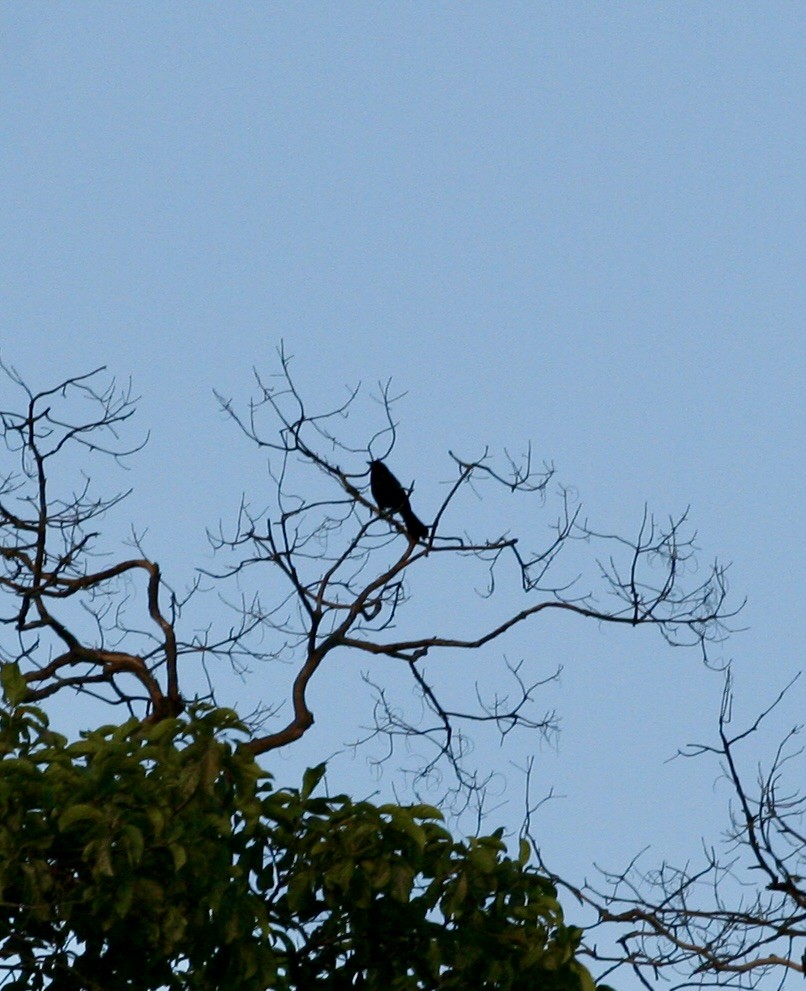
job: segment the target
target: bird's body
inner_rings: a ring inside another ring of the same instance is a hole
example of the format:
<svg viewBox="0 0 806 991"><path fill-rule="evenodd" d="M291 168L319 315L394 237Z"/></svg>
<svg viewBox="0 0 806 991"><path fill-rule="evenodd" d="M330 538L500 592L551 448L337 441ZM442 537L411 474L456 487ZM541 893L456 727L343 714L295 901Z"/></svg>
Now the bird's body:
<svg viewBox="0 0 806 991"><path fill-rule="evenodd" d="M428 527L416 516L411 508L408 494L399 481L381 460L374 460L370 463L370 486L373 498L381 511L393 514L399 513L409 536L412 540L424 540L428 535Z"/></svg>

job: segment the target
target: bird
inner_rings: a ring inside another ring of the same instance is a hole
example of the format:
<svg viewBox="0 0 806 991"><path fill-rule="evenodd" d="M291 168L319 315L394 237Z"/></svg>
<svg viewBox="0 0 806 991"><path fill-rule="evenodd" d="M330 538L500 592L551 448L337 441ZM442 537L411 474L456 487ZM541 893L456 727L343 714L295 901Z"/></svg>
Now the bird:
<svg viewBox="0 0 806 991"><path fill-rule="evenodd" d="M381 512L399 513L403 521L408 536L413 540L424 540L428 535L429 529L413 512L407 492L396 477L382 461L377 459L369 462L370 470L370 486L373 498Z"/></svg>

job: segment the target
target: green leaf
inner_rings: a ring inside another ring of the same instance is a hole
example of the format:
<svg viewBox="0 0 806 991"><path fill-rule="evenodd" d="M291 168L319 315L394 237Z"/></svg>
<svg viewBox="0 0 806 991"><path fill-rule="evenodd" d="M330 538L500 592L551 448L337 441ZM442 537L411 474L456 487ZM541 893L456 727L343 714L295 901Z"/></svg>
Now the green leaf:
<svg viewBox="0 0 806 991"><path fill-rule="evenodd" d="M128 855L129 864L138 864L142 858L145 844L142 832L139 828L128 823L123 829L122 836L122 840Z"/></svg>
<svg viewBox="0 0 806 991"><path fill-rule="evenodd" d="M111 850L111 843L107 840L103 840L95 845L95 861L92 869L94 877L113 877L115 872L112 865Z"/></svg>
<svg viewBox="0 0 806 991"><path fill-rule="evenodd" d="M114 911L117 918L121 919L126 917L129 913L133 904L134 889L132 883L123 883L117 888L114 906Z"/></svg>
<svg viewBox="0 0 806 991"><path fill-rule="evenodd" d="M307 800L321 780L326 771L326 764L322 763L314 767L306 770L303 777L303 785L301 791L301 796L303 800Z"/></svg>
<svg viewBox="0 0 806 991"><path fill-rule="evenodd" d="M494 873L498 864L498 858L495 850L485 846L475 845L469 854L469 859L472 865L483 873L488 874Z"/></svg>
<svg viewBox="0 0 806 991"><path fill-rule="evenodd" d="M392 869L391 892L392 896L399 902L404 903L408 902L411 892L413 877L413 873L412 869L402 864L396 864Z"/></svg>
<svg viewBox="0 0 806 991"><path fill-rule="evenodd" d="M9 705L15 706L23 702L28 693L28 685L17 664L12 662L2 664L0 671L0 680L5 698Z"/></svg>
<svg viewBox="0 0 806 991"><path fill-rule="evenodd" d="M394 817L395 825L403 832L412 839L420 850L424 849L426 842L426 833L422 825L415 821L409 809L402 809L399 814Z"/></svg>
<svg viewBox="0 0 806 991"><path fill-rule="evenodd" d="M59 830L63 832L77 823L84 821L100 822L104 820L104 815L97 807L88 804L80 803L70 807L59 817L58 826Z"/></svg>
<svg viewBox="0 0 806 991"><path fill-rule="evenodd" d="M170 843L169 848L173 858L174 870L178 871L184 866L188 859L187 852L184 846L177 843Z"/></svg>

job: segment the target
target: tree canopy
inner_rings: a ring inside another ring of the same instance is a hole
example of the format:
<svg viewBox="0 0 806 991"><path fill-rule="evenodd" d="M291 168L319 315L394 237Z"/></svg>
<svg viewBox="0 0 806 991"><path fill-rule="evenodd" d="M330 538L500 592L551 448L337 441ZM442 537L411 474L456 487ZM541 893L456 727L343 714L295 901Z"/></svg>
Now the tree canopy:
<svg viewBox="0 0 806 991"><path fill-rule="evenodd" d="M247 732L231 711L202 709L146 727L137 719L91 731L72 744L49 728L42 711L20 704L0 714L0 957L6 989L200 989L387 989L544 988L548 991L593 991L593 980L575 957L582 931L565 923L553 884L529 864L529 846L524 843L519 859L510 859L500 833L459 843L445 830L439 810L426 806L375 805L341 796L315 795L324 767L309 770L301 789L277 788L249 750L231 741Z"/></svg>

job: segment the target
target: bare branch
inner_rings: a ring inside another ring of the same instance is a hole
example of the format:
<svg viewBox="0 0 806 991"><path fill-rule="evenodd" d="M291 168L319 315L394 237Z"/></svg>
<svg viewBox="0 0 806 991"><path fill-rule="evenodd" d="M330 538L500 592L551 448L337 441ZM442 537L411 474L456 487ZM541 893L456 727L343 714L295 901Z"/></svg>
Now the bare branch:
<svg viewBox="0 0 806 991"><path fill-rule="evenodd" d="M612 970L628 964L649 987L648 976L665 976L676 988L714 986L741 989L783 987L789 974L806 974L806 836L803 826L806 809L806 797L800 789L782 793L784 772L803 762L804 747L796 745L802 726L794 726L779 745L768 772L759 771L754 792L747 787L740 766L738 746L750 740L795 685L796 677L748 727L730 734L733 691L730 670L726 675L716 744L695 744L680 752L680 756L717 756L737 804L729 809L730 825L724 837L726 856L720 857L715 848L703 846L702 864L676 867L664 862L653 870L638 869L640 854L623 871L600 871L601 883L574 885L552 874L554 881L597 912L598 921L588 932L615 925L620 932L616 951L604 951L588 937L586 953Z"/></svg>

